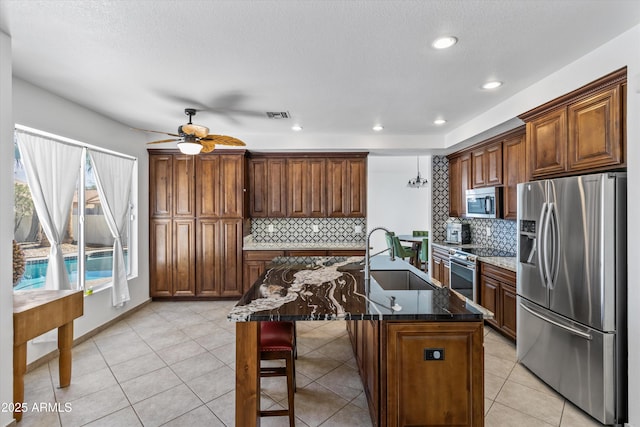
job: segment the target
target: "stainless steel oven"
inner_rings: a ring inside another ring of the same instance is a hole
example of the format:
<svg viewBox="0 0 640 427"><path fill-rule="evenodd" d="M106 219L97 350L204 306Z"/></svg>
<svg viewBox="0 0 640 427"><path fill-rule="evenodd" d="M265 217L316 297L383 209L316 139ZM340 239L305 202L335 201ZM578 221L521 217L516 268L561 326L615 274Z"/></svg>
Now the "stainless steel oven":
<svg viewBox="0 0 640 427"><path fill-rule="evenodd" d="M477 257L461 251L455 251L449 256L450 266L450 288L454 290L475 302L478 302L478 297L476 281L476 273Z"/></svg>

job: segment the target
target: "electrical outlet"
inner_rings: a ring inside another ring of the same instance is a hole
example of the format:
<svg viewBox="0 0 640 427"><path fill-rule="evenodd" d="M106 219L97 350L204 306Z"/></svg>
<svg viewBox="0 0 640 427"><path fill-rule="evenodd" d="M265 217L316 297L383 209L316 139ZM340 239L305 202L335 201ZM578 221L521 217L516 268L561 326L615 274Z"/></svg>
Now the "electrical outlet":
<svg viewBox="0 0 640 427"><path fill-rule="evenodd" d="M491 237L492 233L491 227L489 226L487 226L486 229L486 235L487 237Z"/></svg>
<svg viewBox="0 0 640 427"><path fill-rule="evenodd" d="M358 234L361 233L362 233L362 226L358 225L354 226L354 233Z"/></svg>
<svg viewBox="0 0 640 427"><path fill-rule="evenodd" d="M317 224L313 224L315 225L312 225L312 228L313 232L319 232L319 226Z"/></svg>
<svg viewBox="0 0 640 427"><path fill-rule="evenodd" d="M273 224L269 224L268 227L268 231L269 233L273 233L274 232L274 228Z"/></svg>

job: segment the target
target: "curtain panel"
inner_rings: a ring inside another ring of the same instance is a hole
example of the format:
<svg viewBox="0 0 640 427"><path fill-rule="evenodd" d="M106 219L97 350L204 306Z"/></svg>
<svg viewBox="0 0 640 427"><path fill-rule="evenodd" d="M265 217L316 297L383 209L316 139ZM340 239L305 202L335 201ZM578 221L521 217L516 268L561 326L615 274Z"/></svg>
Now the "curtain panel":
<svg viewBox="0 0 640 427"><path fill-rule="evenodd" d="M130 299L122 239L127 227L130 202L132 175L134 166L134 160L129 159L105 153L89 150L98 192L101 200L106 221L114 239L112 273L113 282L112 293L112 306L121 306Z"/></svg>
<svg viewBox="0 0 640 427"><path fill-rule="evenodd" d="M50 243L51 247L45 282L45 289L56 290L67 290L72 288L65 266L61 245L69 215L81 165L83 151L82 147L65 144L40 136L21 132L17 132L17 142L21 157L24 162L28 185L30 189L35 208L44 232Z"/></svg>

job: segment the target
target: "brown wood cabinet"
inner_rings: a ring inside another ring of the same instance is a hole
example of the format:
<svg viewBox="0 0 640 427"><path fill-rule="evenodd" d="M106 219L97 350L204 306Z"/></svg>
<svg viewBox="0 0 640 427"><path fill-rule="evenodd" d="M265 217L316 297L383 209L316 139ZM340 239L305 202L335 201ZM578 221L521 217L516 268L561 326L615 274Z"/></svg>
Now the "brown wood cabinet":
<svg viewBox="0 0 640 427"><path fill-rule="evenodd" d="M286 159L282 158L263 158L251 158L248 163L249 171L249 194L250 216L255 218L260 217L286 217L287 214Z"/></svg>
<svg viewBox="0 0 640 427"><path fill-rule="evenodd" d="M232 152L221 150L214 153L195 156L186 156L174 150L149 150L150 168L150 295L155 298L238 297L242 295L242 221L244 205L244 151Z"/></svg>
<svg viewBox="0 0 640 427"><path fill-rule="evenodd" d="M374 426L445 425L472 426L482 426L484 420L483 367L483 331L482 322L462 322L376 321L347 321L347 326L354 350ZM441 349L444 354L443 360L425 360L425 349Z"/></svg>
<svg viewBox="0 0 640 427"><path fill-rule="evenodd" d="M257 250L255 251L244 251L243 260L243 268L244 272L243 277L243 292L246 292L258 279L266 270L266 266L273 258L286 255L284 251L263 251Z"/></svg>
<svg viewBox="0 0 640 427"><path fill-rule="evenodd" d="M626 68L623 68L576 90L519 116L526 123L527 129L526 143L531 178L537 179L603 170L625 166L625 142L624 133L626 117L623 103L625 98L626 82Z"/></svg>
<svg viewBox="0 0 640 427"><path fill-rule="evenodd" d="M432 246L432 252L431 256L432 260L431 273L431 277L441 283L443 286L448 287L450 286L450 273L449 250L441 248L437 246Z"/></svg>
<svg viewBox="0 0 640 427"><path fill-rule="evenodd" d="M504 335L514 340L516 339L516 273L484 262L480 262L480 304L494 313L494 318L485 320L491 325Z"/></svg>
<svg viewBox="0 0 640 427"><path fill-rule="evenodd" d="M463 217L466 213L466 190L472 188L472 167L471 154L468 152L463 152L449 158L450 165L449 174L449 205L450 209L449 216L454 217Z"/></svg>
<svg viewBox="0 0 640 427"><path fill-rule="evenodd" d="M249 209L251 217L366 217L367 171L366 153L316 153L303 155L290 153L269 154L259 153L252 153L248 163L249 175Z"/></svg>
<svg viewBox="0 0 640 427"><path fill-rule="evenodd" d="M502 154L502 142L498 141L488 145L484 145L477 149L471 151L471 157L472 161L471 165L472 171L472 188L501 185L503 181L503 171L502 167L503 163Z"/></svg>
<svg viewBox="0 0 640 427"><path fill-rule="evenodd" d="M366 210L366 159L362 158L349 158L345 159L335 158L327 158L327 199L328 207L327 209L329 217L364 217Z"/></svg>
<svg viewBox="0 0 640 427"><path fill-rule="evenodd" d="M526 155L525 132L523 127L520 131L504 140L502 149L503 155L503 182L504 186L503 195L503 215L504 219L517 219L517 184L522 183L527 181L527 168Z"/></svg>

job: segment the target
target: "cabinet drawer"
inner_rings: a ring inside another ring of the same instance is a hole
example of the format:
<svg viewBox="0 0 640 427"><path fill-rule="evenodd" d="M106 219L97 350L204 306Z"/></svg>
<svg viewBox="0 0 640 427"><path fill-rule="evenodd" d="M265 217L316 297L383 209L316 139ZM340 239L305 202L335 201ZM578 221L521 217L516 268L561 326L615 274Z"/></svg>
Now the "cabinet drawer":
<svg viewBox="0 0 640 427"><path fill-rule="evenodd" d="M284 256L285 252L283 251L244 251L244 260L251 261L269 261L276 257L280 256Z"/></svg>
<svg viewBox="0 0 640 427"><path fill-rule="evenodd" d="M483 275L489 276L506 283L507 284L515 287L516 283L516 273L512 271L490 264L481 261L480 266L480 274Z"/></svg>

